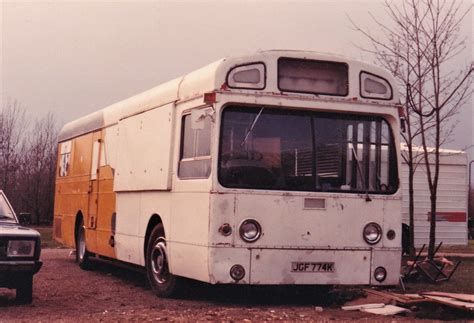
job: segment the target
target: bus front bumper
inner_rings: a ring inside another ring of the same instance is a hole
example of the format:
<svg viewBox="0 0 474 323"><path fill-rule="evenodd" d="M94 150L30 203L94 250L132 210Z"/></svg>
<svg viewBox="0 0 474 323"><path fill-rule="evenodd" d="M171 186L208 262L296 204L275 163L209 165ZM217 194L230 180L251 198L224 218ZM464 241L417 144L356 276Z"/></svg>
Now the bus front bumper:
<svg viewBox="0 0 474 323"><path fill-rule="evenodd" d="M259 285L397 285L399 281L401 254L401 249L344 249L332 250L310 249L258 249L236 248L210 248L210 283L233 283ZM237 280L231 277L232 267L239 265L245 272L243 278ZM381 266L385 270L387 276L381 281L377 281L374 276L374 271Z"/></svg>

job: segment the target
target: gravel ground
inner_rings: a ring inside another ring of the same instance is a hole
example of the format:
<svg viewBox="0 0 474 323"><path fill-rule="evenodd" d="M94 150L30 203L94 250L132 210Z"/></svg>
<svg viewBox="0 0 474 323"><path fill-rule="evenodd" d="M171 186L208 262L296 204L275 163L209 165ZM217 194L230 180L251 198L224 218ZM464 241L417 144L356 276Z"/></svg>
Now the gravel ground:
<svg viewBox="0 0 474 323"><path fill-rule="evenodd" d="M298 289L272 287L250 288L243 286L213 286L197 283L190 283L188 294L179 299L161 299L156 297L150 289L142 272L118 267L106 262L98 262L91 271L83 271L75 264L73 256L69 256L70 249L44 249L42 255L43 267L34 279L34 291L33 304L20 306L14 303L15 291L0 288L0 322L13 321L126 321L160 320L179 321L264 321L283 320L287 321L320 320L347 320L360 319L370 321L375 320L412 319L416 316L400 317L401 316L383 317L361 312L349 312L340 310L341 294L336 298L333 293L317 297L312 293ZM378 300L367 300L362 301L376 303Z"/></svg>

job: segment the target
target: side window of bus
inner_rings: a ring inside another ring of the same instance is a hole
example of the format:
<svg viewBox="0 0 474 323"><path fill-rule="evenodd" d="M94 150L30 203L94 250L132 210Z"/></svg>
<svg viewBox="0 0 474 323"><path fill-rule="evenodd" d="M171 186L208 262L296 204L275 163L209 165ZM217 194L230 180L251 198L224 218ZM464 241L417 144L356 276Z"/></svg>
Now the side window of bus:
<svg viewBox="0 0 474 323"><path fill-rule="evenodd" d="M62 143L61 144L60 152L59 171L59 176L62 177L67 176L69 172L70 165L71 145L71 141L67 141Z"/></svg>
<svg viewBox="0 0 474 323"><path fill-rule="evenodd" d="M191 122L191 114L183 115L182 121L181 136L181 147L179 167L178 172L178 176L183 179L202 178L206 178L210 175L211 159L210 155L211 139L211 121L209 117L207 117L203 120L204 126L202 129L193 129Z"/></svg>

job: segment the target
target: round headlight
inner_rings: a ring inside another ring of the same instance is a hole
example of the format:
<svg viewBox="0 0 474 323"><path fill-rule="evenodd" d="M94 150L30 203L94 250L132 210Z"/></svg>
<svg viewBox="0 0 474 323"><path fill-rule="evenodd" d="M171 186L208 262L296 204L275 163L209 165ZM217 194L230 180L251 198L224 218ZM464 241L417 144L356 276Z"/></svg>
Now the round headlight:
<svg viewBox="0 0 474 323"><path fill-rule="evenodd" d="M258 240L261 234L261 227L259 223L255 220L251 219L246 219L248 220L244 220L240 226L239 232L241 237L244 241L251 242Z"/></svg>
<svg viewBox="0 0 474 323"><path fill-rule="evenodd" d="M366 225L363 230L363 235L364 239L367 243L372 245L378 243L380 240L382 236L382 231L381 226L374 222L371 222Z"/></svg>

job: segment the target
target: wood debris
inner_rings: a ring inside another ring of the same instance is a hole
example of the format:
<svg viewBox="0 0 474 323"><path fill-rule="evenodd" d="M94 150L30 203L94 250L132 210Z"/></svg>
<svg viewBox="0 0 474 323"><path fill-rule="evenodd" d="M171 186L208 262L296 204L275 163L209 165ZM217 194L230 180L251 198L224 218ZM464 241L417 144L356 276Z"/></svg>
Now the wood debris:
<svg viewBox="0 0 474 323"><path fill-rule="evenodd" d="M399 304L404 305L411 305L422 302L425 302L426 300L424 297L418 294L400 294L386 291L382 291L371 289L364 289L365 292L371 294L381 297L384 297L395 301Z"/></svg>
<svg viewBox="0 0 474 323"><path fill-rule="evenodd" d="M385 305L384 307L378 308L361 309L361 311L379 315L394 315L402 313L408 313L411 311L405 308L392 305Z"/></svg>
<svg viewBox="0 0 474 323"><path fill-rule="evenodd" d="M410 312L409 310L405 308L392 305L388 305L383 303L375 303L373 304L365 304L349 306L344 306L343 305L342 310L351 311L353 311L357 310L374 314L383 315L394 315L396 314Z"/></svg>
<svg viewBox="0 0 474 323"><path fill-rule="evenodd" d="M461 301L453 298L447 297L437 296L425 295L426 298L431 299L438 303L452 307L470 311L474 312L474 303L470 302Z"/></svg>
<svg viewBox="0 0 474 323"><path fill-rule="evenodd" d="M366 293L375 295L379 297L389 299L396 302L397 305L408 306L419 303L428 302L442 304L450 307L474 312L474 294L463 294L440 292L432 291L434 292L425 292L418 294L400 294L391 292L371 289L363 289ZM364 304L358 306L363 308ZM371 303L366 305L372 305Z"/></svg>
<svg viewBox="0 0 474 323"><path fill-rule="evenodd" d="M367 309L376 308L381 308L385 306L385 304L383 303L376 303L372 304L363 304L359 305L345 306L341 307L342 310L350 311L355 310Z"/></svg>
<svg viewBox="0 0 474 323"><path fill-rule="evenodd" d="M441 296L448 297L459 300L469 302L474 303L474 295L472 294L462 294L456 293L438 292L434 291L432 292L422 292L421 295Z"/></svg>

